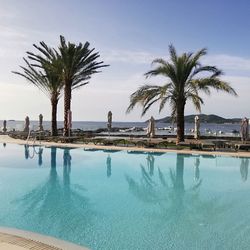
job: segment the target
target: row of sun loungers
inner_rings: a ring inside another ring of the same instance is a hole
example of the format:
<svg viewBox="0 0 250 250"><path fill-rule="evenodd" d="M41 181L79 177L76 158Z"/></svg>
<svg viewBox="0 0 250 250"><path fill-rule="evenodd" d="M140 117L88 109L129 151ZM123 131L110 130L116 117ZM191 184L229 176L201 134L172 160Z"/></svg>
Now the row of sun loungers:
<svg viewBox="0 0 250 250"><path fill-rule="evenodd" d="M186 142L182 142L177 145L173 142L165 140L147 140L125 139L109 139L99 138L96 138L92 139L86 139L82 142L87 144L92 143L96 145L104 145L125 146L125 147L132 146L149 148L170 149L180 149L203 150L209 150L213 151L217 150L226 151L232 151L247 150L247 152L250 148L250 144L244 143L224 141L219 141L221 140L216 141Z"/></svg>
<svg viewBox="0 0 250 250"><path fill-rule="evenodd" d="M217 140L195 141L180 142L177 146L174 141L170 141L161 139L152 139L124 138L112 138L92 137L90 138L82 136L74 136L66 137L62 136L52 137L45 133L39 134L32 134L31 137L36 137L36 139L56 142L67 143L75 143L88 144L112 146L137 147L153 148L166 149L179 149L202 150L209 150L213 151L217 150L224 151L241 151L239 150L249 151L250 147L250 142L236 142L224 140ZM18 137L25 140L27 137L27 133L13 133L12 137L16 138Z"/></svg>

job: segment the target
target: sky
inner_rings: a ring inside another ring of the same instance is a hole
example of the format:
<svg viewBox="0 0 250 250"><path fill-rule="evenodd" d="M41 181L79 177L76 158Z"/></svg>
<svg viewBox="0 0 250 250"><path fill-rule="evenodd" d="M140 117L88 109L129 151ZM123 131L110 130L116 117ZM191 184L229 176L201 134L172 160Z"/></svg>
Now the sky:
<svg viewBox="0 0 250 250"><path fill-rule="evenodd" d="M144 73L152 69L151 63L153 59L160 58L168 59L168 44L173 44L179 54L186 52L194 52L204 47L208 49L208 54L203 58L202 63L216 66L224 71L222 79L228 81L234 87L238 94L237 98L226 94L214 92L209 96L203 96L205 103L202 107L202 113L220 115L228 118L250 116L250 31L250 1L246 0L233 1L223 0L198 1L194 0L104 0L42 0L0 0L0 120L7 119L23 120L27 115L33 120L37 120L41 112L46 120L51 120L51 108L49 99L39 90L20 77L10 72L19 70L19 65L23 65L22 59L27 51L35 51L32 45L44 41L49 45L57 47L59 43L59 36L62 35L71 42L90 42L90 46L100 53L100 59L111 66L102 69L102 72L93 76L89 84L74 92L72 98L72 104L73 120L84 121L105 121L109 110L113 111L113 121L144 121L152 115L156 118L160 118L170 115L170 109L167 104L165 108L159 115L157 103L144 117L141 117L141 108L137 107L127 115L125 111L129 104L129 96L146 82L159 85L164 84L164 79L145 79ZM58 107L58 120L63 120L63 98L61 98ZM186 104L185 114L196 114L197 112L192 105Z"/></svg>

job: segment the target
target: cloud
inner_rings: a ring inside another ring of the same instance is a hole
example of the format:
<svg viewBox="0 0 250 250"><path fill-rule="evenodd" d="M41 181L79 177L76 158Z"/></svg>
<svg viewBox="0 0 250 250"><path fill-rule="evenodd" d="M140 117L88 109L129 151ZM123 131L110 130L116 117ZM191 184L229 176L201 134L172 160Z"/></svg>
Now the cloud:
<svg viewBox="0 0 250 250"><path fill-rule="evenodd" d="M138 64L148 64L152 62L152 60L153 60L159 56L157 56L149 52L143 51L138 51L122 50L118 50L112 49L114 50L110 50L104 51L103 56L105 59L106 60L110 62L116 62Z"/></svg>
<svg viewBox="0 0 250 250"><path fill-rule="evenodd" d="M204 57L203 62L207 64L215 65L225 70L245 71L250 71L250 59L248 58L246 58L235 56L223 54L216 54L214 55L206 55L208 56Z"/></svg>
<svg viewBox="0 0 250 250"><path fill-rule="evenodd" d="M122 50L116 49L108 50L104 51L102 56L106 59L104 60L112 63L116 63L139 64L145 64L149 65L155 58L159 58L161 57L167 60L170 58L168 57L162 56L150 52L144 51ZM201 59L203 64L215 65L219 68L221 68L225 71L236 71L240 73L243 72L250 72L250 58L246 58L232 55L222 54L215 54L211 55L208 55Z"/></svg>

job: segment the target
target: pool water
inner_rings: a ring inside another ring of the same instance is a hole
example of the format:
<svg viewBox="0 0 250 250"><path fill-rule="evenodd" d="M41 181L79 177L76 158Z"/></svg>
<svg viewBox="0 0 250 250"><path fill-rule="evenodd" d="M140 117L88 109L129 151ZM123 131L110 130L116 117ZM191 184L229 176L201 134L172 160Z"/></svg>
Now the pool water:
<svg viewBox="0 0 250 250"><path fill-rule="evenodd" d="M27 147L19 145L6 144L0 146L0 226L11 227L49 235L94 249L249 249L250 243L250 184L248 177L249 159L245 158L167 153L160 154L119 151L86 150L80 149Z"/></svg>

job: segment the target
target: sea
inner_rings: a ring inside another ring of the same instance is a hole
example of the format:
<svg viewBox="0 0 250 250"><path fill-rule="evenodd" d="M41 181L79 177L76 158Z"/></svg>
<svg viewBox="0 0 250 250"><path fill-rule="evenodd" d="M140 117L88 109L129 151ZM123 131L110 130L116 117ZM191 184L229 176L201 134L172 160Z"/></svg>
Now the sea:
<svg viewBox="0 0 250 250"><path fill-rule="evenodd" d="M235 136L239 136L240 124L226 124L204 123L200 123L200 131L202 135L216 135L220 136L226 135ZM146 134L146 129L149 123L143 122L118 122L114 121L112 124L112 127L121 128L121 131L118 133L134 134L141 135ZM98 122L94 121L72 121L72 129L80 129L86 131L93 131L101 128L107 128L107 122L103 121ZM171 124L167 123L156 123L156 134L159 135L176 134L176 125ZM8 120L7 123L7 131L22 131L24 128L24 121L16 120ZM185 134L192 134L194 127L194 123L185 123ZM30 121L30 126L32 130L38 130L38 121ZM51 121L43 121L43 126L45 130L49 130L51 126ZM58 128L63 128L63 121L58 121ZM3 120L0 120L0 124L1 130L3 127ZM133 128L142 128L144 131L137 131ZM124 128L131 128L124 131Z"/></svg>

